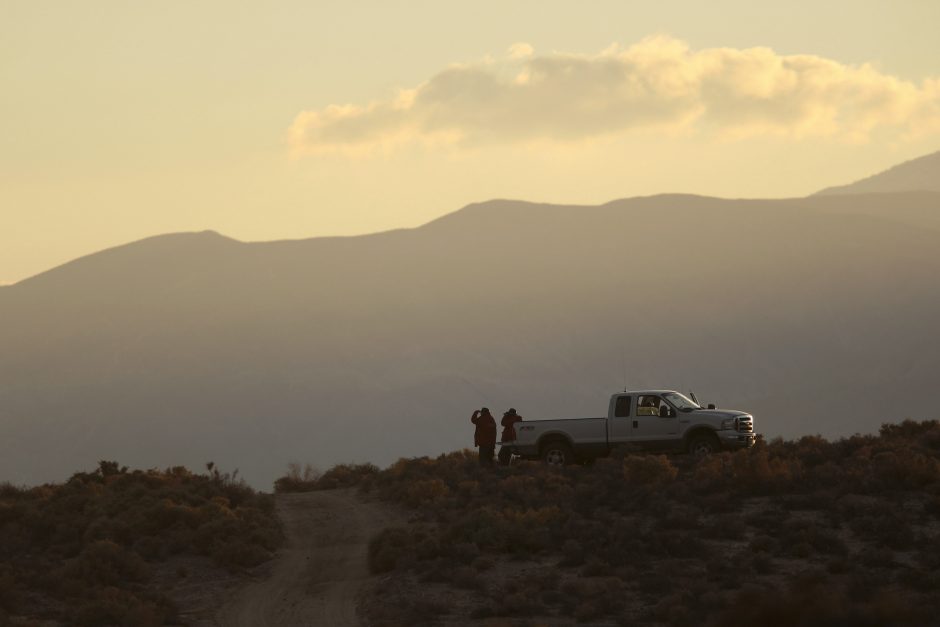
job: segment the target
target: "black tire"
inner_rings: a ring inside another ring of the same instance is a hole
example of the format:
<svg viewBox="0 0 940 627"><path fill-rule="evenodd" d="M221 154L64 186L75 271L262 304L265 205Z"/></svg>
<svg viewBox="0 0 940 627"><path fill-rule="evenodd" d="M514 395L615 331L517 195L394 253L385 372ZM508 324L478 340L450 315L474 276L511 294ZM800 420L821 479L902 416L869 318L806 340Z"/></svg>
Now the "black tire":
<svg viewBox="0 0 940 627"><path fill-rule="evenodd" d="M714 435L706 434L700 434L691 438L688 445L688 452L696 458L705 458L712 454L717 453L720 449L720 444L718 440Z"/></svg>
<svg viewBox="0 0 940 627"><path fill-rule="evenodd" d="M555 439L544 444L541 450L541 459L546 465L557 466L562 466L571 464L575 461L573 452L570 445L565 440Z"/></svg>
<svg viewBox="0 0 940 627"><path fill-rule="evenodd" d="M507 466L511 465L512 457L513 456L512 451L510 448L504 446L500 448L497 458L499 466Z"/></svg>

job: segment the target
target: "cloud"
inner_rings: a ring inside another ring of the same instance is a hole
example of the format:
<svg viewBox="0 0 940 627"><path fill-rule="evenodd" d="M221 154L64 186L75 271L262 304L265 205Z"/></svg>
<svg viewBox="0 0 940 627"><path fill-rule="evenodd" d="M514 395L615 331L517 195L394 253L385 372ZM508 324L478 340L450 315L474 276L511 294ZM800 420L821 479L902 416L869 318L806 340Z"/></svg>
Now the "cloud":
<svg viewBox="0 0 940 627"><path fill-rule="evenodd" d="M509 59L522 59L530 57L534 54L534 50L532 46L523 42L519 42L511 45L508 50Z"/></svg>
<svg viewBox="0 0 940 627"><path fill-rule="evenodd" d="M597 54L552 53L538 56L529 44L515 43L504 58L448 67L417 87L401 91L396 97L363 105L335 105L298 114L287 134L294 154L333 152L357 153L392 150L406 144L443 145L469 145L482 143L575 142L617 136L639 131L705 134L724 140L768 136L790 139L825 138L843 142L864 142L883 129L903 140L940 132L940 79L927 79L918 84L886 74L868 64L848 65L813 55L781 55L768 48L714 48L695 51L679 39L656 35L624 49L615 45Z"/></svg>

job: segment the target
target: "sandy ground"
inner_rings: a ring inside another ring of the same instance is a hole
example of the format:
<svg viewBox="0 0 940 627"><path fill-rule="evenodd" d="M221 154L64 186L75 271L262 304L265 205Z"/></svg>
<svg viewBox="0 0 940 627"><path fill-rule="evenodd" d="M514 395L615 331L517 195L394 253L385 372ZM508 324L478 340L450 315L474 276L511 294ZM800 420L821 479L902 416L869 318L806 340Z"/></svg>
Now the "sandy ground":
<svg viewBox="0 0 940 627"><path fill-rule="evenodd" d="M356 599L362 585L368 580L367 551L368 542L373 535L393 522L391 512L382 505L362 500L352 489L277 495L277 512L285 527L287 541L264 578L246 585L235 592L216 615L216 624L222 627L314 626L351 627L360 625L357 615Z"/></svg>

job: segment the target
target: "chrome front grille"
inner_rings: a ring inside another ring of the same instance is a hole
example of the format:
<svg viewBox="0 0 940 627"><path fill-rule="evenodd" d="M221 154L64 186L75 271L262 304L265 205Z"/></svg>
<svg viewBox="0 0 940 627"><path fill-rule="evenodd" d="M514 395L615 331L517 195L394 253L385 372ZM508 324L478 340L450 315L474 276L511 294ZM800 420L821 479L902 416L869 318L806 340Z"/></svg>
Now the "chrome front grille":
<svg viewBox="0 0 940 627"><path fill-rule="evenodd" d="M739 417L736 421L737 425L737 431L744 433L753 433L753 417L749 416Z"/></svg>

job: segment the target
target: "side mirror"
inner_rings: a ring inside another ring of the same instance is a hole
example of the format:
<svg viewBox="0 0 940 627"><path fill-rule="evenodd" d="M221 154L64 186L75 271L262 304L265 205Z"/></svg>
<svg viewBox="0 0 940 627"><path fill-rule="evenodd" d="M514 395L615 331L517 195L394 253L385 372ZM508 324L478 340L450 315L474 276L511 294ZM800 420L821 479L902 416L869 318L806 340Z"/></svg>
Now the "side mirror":
<svg viewBox="0 0 940 627"><path fill-rule="evenodd" d="M674 416L672 409L665 405L661 405L659 411L659 417L663 418L672 417Z"/></svg>
<svg viewBox="0 0 940 627"><path fill-rule="evenodd" d="M713 403L709 403L707 407L707 409L712 410L717 408L715 404Z"/></svg>

